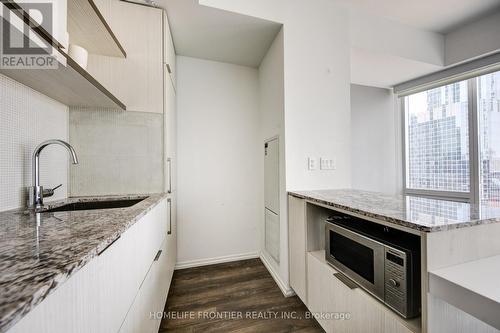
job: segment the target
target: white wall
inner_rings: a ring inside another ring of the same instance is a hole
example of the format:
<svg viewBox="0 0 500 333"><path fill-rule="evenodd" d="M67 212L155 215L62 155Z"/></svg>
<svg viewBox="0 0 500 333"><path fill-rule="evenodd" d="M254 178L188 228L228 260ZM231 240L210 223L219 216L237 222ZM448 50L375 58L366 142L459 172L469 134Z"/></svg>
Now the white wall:
<svg viewBox="0 0 500 333"><path fill-rule="evenodd" d="M261 143L271 138L279 136L279 148L280 178L279 182L280 190L280 262L278 263L266 252L265 245L265 221L263 220L261 225L260 242L261 254L269 265L271 270L276 274L282 288L287 289L288 283L288 244L287 211L286 173L285 146L284 105L284 72L283 43L283 30L281 30L276 37L263 60L259 68L259 91L262 134ZM262 216L264 216L264 205L262 205Z"/></svg>
<svg viewBox="0 0 500 333"><path fill-rule="evenodd" d="M402 181L401 160L401 124L400 109L396 106L394 95L391 90L357 85L351 85L351 107L352 183L353 188L393 194L401 192Z"/></svg>
<svg viewBox="0 0 500 333"><path fill-rule="evenodd" d="M258 227L262 224L263 190L263 150L260 126L258 73L256 69L234 65L186 57L178 57L177 61L178 149L178 267L184 267L238 258L258 257L259 247Z"/></svg>
<svg viewBox="0 0 500 333"><path fill-rule="evenodd" d="M50 139L57 139L68 140L68 107L45 96L5 76L0 74L0 211L22 207L26 206L26 187L31 185L32 181L31 164L31 158L34 148L43 141ZM61 199L67 197L69 163L67 150L58 146L50 146L43 151L40 158L41 180L41 186L52 187L62 183L63 187L57 190L54 196L45 200L46 201Z"/></svg>
<svg viewBox="0 0 500 333"><path fill-rule="evenodd" d="M284 85L284 113L286 190L337 188L347 188L351 187L350 84L350 40L348 11L340 7L330 0L199 0L199 4L283 23ZM335 159L336 169L332 171L309 171L307 165L308 157ZM288 280L288 269L282 266L279 279L285 284L281 287L287 294L291 292ZM281 250L288 251L288 238L286 234ZM284 230L288 230L288 224L285 220Z"/></svg>
<svg viewBox="0 0 500 333"><path fill-rule="evenodd" d="M200 0L200 4L284 23L285 112L286 178L287 190L301 189L344 188L350 187L351 171L350 144L350 54L349 17L348 12L330 0ZM331 158L336 159L336 171L317 171L311 172L307 170L307 160L308 156Z"/></svg>

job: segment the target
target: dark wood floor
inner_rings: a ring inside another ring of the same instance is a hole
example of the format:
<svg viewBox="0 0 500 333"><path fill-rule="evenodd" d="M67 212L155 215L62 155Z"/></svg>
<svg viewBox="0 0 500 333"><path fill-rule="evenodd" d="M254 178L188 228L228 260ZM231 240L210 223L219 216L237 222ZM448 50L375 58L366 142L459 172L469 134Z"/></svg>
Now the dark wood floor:
<svg viewBox="0 0 500 333"><path fill-rule="evenodd" d="M285 298L267 270L259 259L241 261L175 271L166 306L164 311L166 317L162 320L159 332L270 332L274 333L287 332L314 333L323 331L315 320L305 318L306 307L297 296Z"/></svg>

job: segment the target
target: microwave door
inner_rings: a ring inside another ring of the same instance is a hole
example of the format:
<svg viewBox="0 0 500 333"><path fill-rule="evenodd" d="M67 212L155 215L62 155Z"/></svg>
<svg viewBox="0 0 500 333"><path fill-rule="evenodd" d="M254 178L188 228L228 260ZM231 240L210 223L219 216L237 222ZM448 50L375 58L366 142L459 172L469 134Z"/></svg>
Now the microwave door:
<svg viewBox="0 0 500 333"><path fill-rule="evenodd" d="M362 287L378 298L384 300L384 246L375 241L334 224L327 224L326 232L327 240L326 247L329 261L333 266L356 282Z"/></svg>

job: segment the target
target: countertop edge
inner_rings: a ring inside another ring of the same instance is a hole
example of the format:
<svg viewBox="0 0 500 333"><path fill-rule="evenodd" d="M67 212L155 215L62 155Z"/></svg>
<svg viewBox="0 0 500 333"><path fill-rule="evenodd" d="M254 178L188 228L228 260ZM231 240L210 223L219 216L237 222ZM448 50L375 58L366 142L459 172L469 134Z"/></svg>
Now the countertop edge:
<svg viewBox="0 0 500 333"><path fill-rule="evenodd" d="M340 204L306 195L291 191L289 191L288 194L294 197L301 199L307 200L328 206L357 214L385 222L404 227L422 232L429 232L442 231L441 227L430 227L419 225L406 221L370 212L365 211Z"/></svg>
<svg viewBox="0 0 500 333"><path fill-rule="evenodd" d="M307 200L328 206L333 209L337 208L345 211L350 212L371 218L377 220L425 233L448 231L458 229L490 224L499 223L500 219L497 217L478 219L471 219L467 221L457 223L433 226L428 226L389 216L367 211L357 208L353 208L345 205L319 198L299 192L308 192L306 191L287 191L288 195L298 198ZM374 195L378 193L373 192Z"/></svg>

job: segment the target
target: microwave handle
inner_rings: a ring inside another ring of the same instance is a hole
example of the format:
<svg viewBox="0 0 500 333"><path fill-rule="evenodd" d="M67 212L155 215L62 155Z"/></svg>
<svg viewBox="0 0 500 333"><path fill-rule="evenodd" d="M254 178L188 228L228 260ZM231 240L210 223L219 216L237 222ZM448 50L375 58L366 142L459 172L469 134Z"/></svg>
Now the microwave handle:
<svg viewBox="0 0 500 333"><path fill-rule="evenodd" d="M345 285L352 290L358 288L358 285L355 283L350 279L343 274L338 272L339 273L335 273L332 275Z"/></svg>

